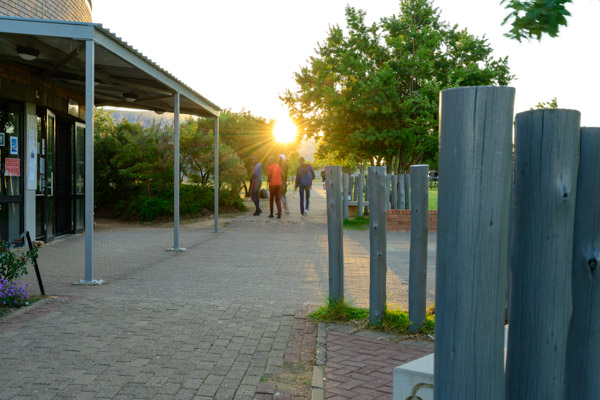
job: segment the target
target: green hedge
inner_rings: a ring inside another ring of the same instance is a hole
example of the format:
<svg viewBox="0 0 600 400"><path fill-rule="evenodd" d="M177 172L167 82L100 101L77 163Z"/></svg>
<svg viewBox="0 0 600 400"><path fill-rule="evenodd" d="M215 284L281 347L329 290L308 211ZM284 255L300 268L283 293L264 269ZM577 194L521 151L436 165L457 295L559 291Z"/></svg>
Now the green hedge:
<svg viewBox="0 0 600 400"><path fill-rule="evenodd" d="M170 190L153 197L149 198L145 192L134 195L131 199L119 201L114 208L109 210L111 217L130 219L139 219L143 221L152 221L161 218L173 217L174 192ZM185 184L180 186L180 216L196 216L206 213L211 213L214 208L214 191L213 187L208 187L204 188L197 185L189 185ZM241 211L247 210L241 198L227 190L219 190L219 207L225 210L230 209Z"/></svg>

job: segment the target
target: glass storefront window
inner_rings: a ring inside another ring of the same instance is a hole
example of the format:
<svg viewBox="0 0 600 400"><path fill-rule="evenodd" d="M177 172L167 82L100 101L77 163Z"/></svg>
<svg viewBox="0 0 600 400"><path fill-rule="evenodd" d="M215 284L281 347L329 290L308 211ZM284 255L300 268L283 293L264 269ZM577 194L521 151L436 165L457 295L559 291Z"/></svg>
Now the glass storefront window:
<svg viewBox="0 0 600 400"><path fill-rule="evenodd" d="M13 202L11 203L0 203L0 239L7 241L14 240L22 233L20 230L20 216L21 212L20 207L20 203Z"/></svg>
<svg viewBox="0 0 600 400"><path fill-rule="evenodd" d="M0 196L21 196L22 145L20 134L21 130L20 123L20 108L18 104L0 102Z"/></svg>

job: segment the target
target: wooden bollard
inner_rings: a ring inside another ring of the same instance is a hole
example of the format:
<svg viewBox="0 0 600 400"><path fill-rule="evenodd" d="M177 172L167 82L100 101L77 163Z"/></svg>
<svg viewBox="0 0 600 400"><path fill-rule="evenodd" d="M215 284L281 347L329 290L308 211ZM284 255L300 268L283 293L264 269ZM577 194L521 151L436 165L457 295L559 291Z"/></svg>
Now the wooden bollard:
<svg viewBox="0 0 600 400"><path fill-rule="evenodd" d="M429 165L414 165L410 167L411 175L411 231L409 263L409 318L412 323L408 329L412 332L416 331L423 327L426 317L427 254L428 236L428 177Z"/></svg>
<svg viewBox="0 0 600 400"><path fill-rule="evenodd" d="M398 209L403 210L405 209L405 199L404 178L404 174L400 174L399 176L398 174Z"/></svg>
<svg viewBox="0 0 600 400"><path fill-rule="evenodd" d="M404 202L404 209L406 209L406 210L410 209L410 174L405 174L404 177L404 195L405 193Z"/></svg>
<svg viewBox="0 0 600 400"><path fill-rule="evenodd" d="M329 266L329 298L336 302L344 298L343 273L344 268L343 259L343 232L342 171L340 166L325 166L326 186L327 212L328 234Z"/></svg>
<svg viewBox="0 0 600 400"><path fill-rule="evenodd" d="M363 196L364 188L364 175L360 173L357 177L357 186L358 198L357 203L358 207L358 211L357 215L360 217L363 217L363 208L364 200Z"/></svg>
<svg viewBox="0 0 600 400"><path fill-rule="evenodd" d="M509 284L511 295L509 318L509 329L506 368L506 395L508 399L564 399L566 345L572 305L572 290L573 234L580 149L580 112L572 110L546 109L518 113L515 120L515 184L513 196L513 203Z"/></svg>
<svg viewBox="0 0 600 400"><path fill-rule="evenodd" d="M370 313L369 320L371 324L376 324L380 323L385 311L386 301L387 248L386 239L387 212L386 214L386 191L387 180L385 167L368 167L370 214L369 218L370 234L370 288L369 292L370 306Z"/></svg>
<svg viewBox="0 0 600 400"><path fill-rule="evenodd" d="M440 96L440 143L439 166L440 175L438 209L436 280L436 310L434 380L434 395L436 400L480 399L504 400L504 335L506 268L508 251L509 198L512 167L512 120L515 89L506 87L466 87L443 90Z"/></svg>
<svg viewBox="0 0 600 400"><path fill-rule="evenodd" d="M349 210L348 212L349 206L349 198L348 194L349 184L349 177L347 173L344 173L343 176L343 200L342 198L343 204L343 219L348 219L349 215Z"/></svg>
<svg viewBox="0 0 600 400"><path fill-rule="evenodd" d="M600 316L598 312L600 305L600 215L600 136L600 128L582 128L580 165L578 178L573 245L573 267L572 272L573 310L567 343L566 382L566 394L565 399L590 400L600 399L600 381L597 376L600 369Z"/></svg>
<svg viewBox="0 0 600 400"><path fill-rule="evenodd" d="M390 179L391 179L392 194L391 197L392 198L391 205L391 209L397 209L398 201L398 179L397 175L391 175Z"/></svg>

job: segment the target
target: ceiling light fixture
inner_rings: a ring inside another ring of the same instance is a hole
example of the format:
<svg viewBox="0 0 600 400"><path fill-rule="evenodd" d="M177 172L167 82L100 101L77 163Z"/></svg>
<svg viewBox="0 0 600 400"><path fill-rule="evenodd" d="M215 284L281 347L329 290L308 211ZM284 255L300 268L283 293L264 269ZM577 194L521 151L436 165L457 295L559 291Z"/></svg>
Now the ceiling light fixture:
<svg viewBox="0 0 600 400"><path fill-rule="evenodd" d="M134 102L137 100L138 96L134 93L123 93L123 99L128 102Z"/></svg>
<svg viewBox="0 0 600 400"><path fill-rule="evenodd" d="M158 109L156 110L153 111L158 115L160 115L164 114L165 111L160 109Z"/></svg>
<svg viewBox="0 0 600 400"><path fill-rule="evenodd" d="M29 61L35 60L40 54L40 51L36 49L28 47L21 46L17 46L16 50L19 56L23 59Z"/></svg>

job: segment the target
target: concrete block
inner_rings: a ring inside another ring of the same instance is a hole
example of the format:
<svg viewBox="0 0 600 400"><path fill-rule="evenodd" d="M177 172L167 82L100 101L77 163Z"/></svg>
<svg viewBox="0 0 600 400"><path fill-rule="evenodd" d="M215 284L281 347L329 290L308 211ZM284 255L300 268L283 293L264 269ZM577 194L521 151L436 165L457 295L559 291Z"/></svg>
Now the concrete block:
<svg viewBox="0 0 600 400"><path fill-rule="evenodd" d="M423 383L433 386L434 354L431 354L395 368L393 375L393 400L404 400L410 396L416 385ZM433 388L425 387L421 387L416 394L423 400L433 400Z"/></svg>

